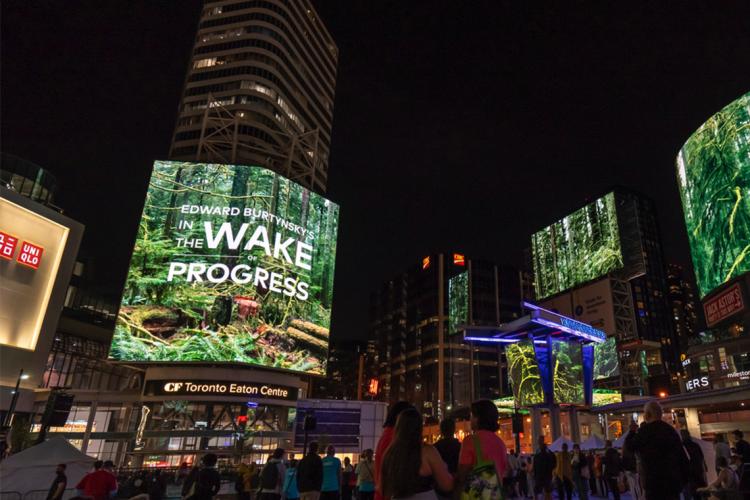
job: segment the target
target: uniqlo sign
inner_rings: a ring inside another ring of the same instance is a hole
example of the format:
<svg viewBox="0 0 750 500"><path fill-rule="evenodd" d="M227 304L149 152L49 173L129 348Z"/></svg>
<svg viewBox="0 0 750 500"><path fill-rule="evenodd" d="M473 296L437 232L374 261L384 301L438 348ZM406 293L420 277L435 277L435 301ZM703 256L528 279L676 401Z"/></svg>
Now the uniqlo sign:
<svg viewBox="0 0 750 500"><path fill-rule="evenodd" d="M24 241L21 247L17 260L20 263L34 269L38 269L42 259L43 247Z"/></svg>
<svg viewBox="0 0 750 500"><path fill-rule="evenodd" d="M12 260L18 242L17 238L7 233L0 231L0 257L8 260Z"/></svg>
<svg viewBox="0 0 750 500"><path fill-rule="evenodd" d="M736 283L714 297L704 302L704 309L707 325L710 327L744 309L744 304L742 292L739 283Z"/></svg>

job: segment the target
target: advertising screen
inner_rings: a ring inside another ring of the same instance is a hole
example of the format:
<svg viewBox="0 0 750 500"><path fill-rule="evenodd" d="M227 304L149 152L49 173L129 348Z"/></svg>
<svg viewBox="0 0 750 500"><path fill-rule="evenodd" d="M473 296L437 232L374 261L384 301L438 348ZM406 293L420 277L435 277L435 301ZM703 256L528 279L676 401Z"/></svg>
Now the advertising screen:
<svg viewBox="0 0 750 500"><path fill-rule="evenodd" d="M560 404L584 404L583 365L581 343L561 340L551 340L552 360L553 392L554 402Z"/></svg>
<svg viewBox="0 0 750 500"><path fill-rule="evenodd" d="M532 235L532 252L536 284L537 298L541 299L566 290L580 284L597 278L622 267L623 263L618 227L614 193L609 193L562 219Z"/></svg>
<svg viewBox="0 0 750 500"><path fill-rule="evenodd" d="M619 375L619 366L617 346L615 337L608 337L605 342L594 345L594 380L602 379Z"/></svg>
<svg viewBox="0 0 750 500"><path fill-rule="evenodd" d="M469 283L468 270L449 279L448 287L449 315L449 335L456 334L461 326L468 324L469 294Z"/></svg>
<svg viewBox="0 0 750 500"><path fill-rule="evenodd" d="M543 387L538 363L536 357L533 341L522 341L513 344L509 344L505 349L508 366L508 372L513 392L514 398L518 406L526 406L540 404L544 402L544 398Z"/></svg>
<svg viewBox="0 0 750 500"><path fill-rule="evenodd" d="M694 269L701 298L722 284L739 275L750 270L750 92L733 102L714 115L693 133L681 149L677 158L677 177Z"/></svg>
<svg viewBox="0 0 750 500"><path fill-rule="evenodd" d="M339 209L336 204L269 170L259 167L159 161L154 164L110 353L111 359L124 361L197 362L236 362L325 375L328 346Z"/></svg>

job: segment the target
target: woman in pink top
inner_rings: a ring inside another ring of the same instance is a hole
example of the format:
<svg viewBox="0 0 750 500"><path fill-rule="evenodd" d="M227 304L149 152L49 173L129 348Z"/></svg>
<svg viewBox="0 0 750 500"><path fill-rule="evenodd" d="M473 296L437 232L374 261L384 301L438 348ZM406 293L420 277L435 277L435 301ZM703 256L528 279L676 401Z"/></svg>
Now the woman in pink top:
<svg viewBox="0 0 750 500"><path fill-rule="evenodd" d="M471 404L471 426L481 445L482 459L494 462L499 480L503 480L507 467L507 450L505 444L495 433L499 428L498 420L499 416L496 406L490 400L478 400ZM459 482L463 483L476 463L476 454L472 437L468 435L462 443L459 459L458 476Z"/></svg>

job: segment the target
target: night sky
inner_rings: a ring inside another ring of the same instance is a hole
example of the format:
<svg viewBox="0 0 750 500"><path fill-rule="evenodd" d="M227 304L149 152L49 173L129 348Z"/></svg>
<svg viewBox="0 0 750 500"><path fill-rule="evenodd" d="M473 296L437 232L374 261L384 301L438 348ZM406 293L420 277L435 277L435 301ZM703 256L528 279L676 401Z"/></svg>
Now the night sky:
<svg viewBox="0 0 750 500"><path fill-rule="evenodd" d="M529 1L326 1L314 2L340 49L328 197L342 205L332 331L334 338L362 338L366 335L368 292L430 252L455 251L516 265L532 233L618 183L641 191L657 200L667 260L689 265L689 256L674 172L674 156L689 134L713 113L750 89L750 2L571 2L564 7ZM2 4L2 141L0 149L38 163L58 176L60 188L57 204L87 226L82 255L95 259L97 280L102 290L117 294L124 281L152 160L166 158L201 6L198 0L133 2L5 0Z"/></svg>

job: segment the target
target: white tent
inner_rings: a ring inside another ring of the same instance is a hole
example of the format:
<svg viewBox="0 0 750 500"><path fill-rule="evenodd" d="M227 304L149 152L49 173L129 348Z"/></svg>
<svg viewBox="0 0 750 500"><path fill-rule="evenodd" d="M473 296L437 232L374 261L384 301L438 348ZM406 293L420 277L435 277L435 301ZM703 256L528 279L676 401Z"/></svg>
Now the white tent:
<svg viewBox="0 0 750 500"><path fill-rule="evenodd" d="M72 489L91 468L95 459L82 453L63 438L58 437L39 444L13 455L0 462L0 489L4 492L17 492L23 495L31 491L47 491L55 478L55 469L58 464L66 464L67 489Z"/></svg>
<svg viewBox="0 0 750 500"><path fill-rule="evenodd" d="M563 443L568 445L568 449L572 451L573 442L569 439L562 436L557 439L549 446L549 450L555 452L563 451L562 450Z"/></svg>
<svg viewBox="0 0 750 500"><path fill-rule="evenodd" d="M597 450L605 448L605 441L597 435L592 434L590 437L585 440L580 444L581 450Z"/></svg>

